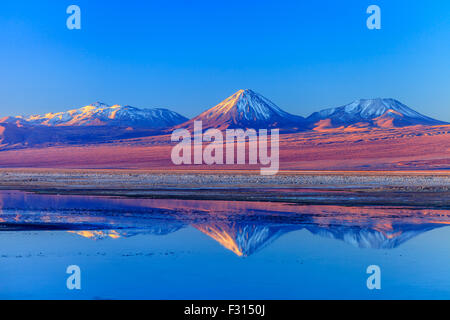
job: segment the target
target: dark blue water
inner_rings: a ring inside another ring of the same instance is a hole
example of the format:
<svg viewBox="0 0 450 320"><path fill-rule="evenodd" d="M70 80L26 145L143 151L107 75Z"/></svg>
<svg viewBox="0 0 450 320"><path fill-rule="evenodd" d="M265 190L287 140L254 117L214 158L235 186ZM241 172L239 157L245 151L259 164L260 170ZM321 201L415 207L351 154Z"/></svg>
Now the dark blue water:
<svg viewBox="0 0 450 320"><path fill-rule="evenodd" d="M303 206L279 203L170 200L148 200L74 196L37 195L28 193L3 191L0 195L0 299L316 299L450 299L450 212L446 210L388 207ZM81 270L81 290L69 290L66 286L66 267L77 264ZM381 269L381 290L368 290L366 283L368 276L366 270L369 265L378 265Z"/></svg>

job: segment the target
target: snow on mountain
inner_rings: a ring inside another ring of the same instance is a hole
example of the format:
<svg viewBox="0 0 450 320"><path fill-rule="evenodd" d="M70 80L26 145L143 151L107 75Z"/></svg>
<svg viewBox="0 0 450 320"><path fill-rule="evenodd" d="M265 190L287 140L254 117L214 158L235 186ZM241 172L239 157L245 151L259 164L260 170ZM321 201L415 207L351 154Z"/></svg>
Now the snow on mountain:
<svg viewBox="0 0 450 320"><path fill-rule="evenodd" d="M224 222L211 222L203 224L194 224L193 226L202 232L218 242L224 247L239 256L248 257L265 248L283 235L293 231L303 230L307 230L313 234L323 237L342 241L355 247L363 248L382 249L392 249L425 232L433 230L443 226L438 224L394 224L391 230L387 231L368 226L358 225L336 225L332 228L326 225L315 223L312 220L307 223L280 224L274 223L259 223L237 222L233 221L228 223Z"/></svg>
<svg viewBox="0 0 450 320"><path fill-rule="evenodd" d="M284 111L268 99L251 90L240 90L222 102L191 120L166 109L140 109L129 106L109 106L103 103L97 103L64 112L50 113L42 115L9 117L0 118L0 149L73 144L103 143L120 139L134 138L161 134L177 128L192 128L194 121L202 121L204 130L210 128L226 129L231 128L252 128L256 129L279 128L283 133L310 130L329 132L342 129L348 131L363 131L372 128L388 128L421 125L447 125L447 123L423 115L394 99L371 99L357 100L341 107L322 110L314 113L307 118L290 114Z"/></svg>
<svg viewBox="0 0 450 320"><path fill-rule="evenodd" d="M182 127L188 127L192 126L194 121L203 121L203 128L217 128L221 129L230 128L278 128L283 129L302 128L305 121L303 117L290 114L284 111L268 99L257 93L249 89L245 90L240 90L214 107L204 112L193 119L182 125Z"/></svg>
<svg viewBox="0 0 450 320"><path fill-rule="evenodd" d="M165 109L160 108L150 109L141 109L129 106L118 106L120 105L109 106L103 103L98 102L78 109L70 110L65 112L51 113L43 115L36 115L25 117L4 118L3 122L8 123L19 123L23 125L65 126L107 126L130 127L164 128L176 125L187 121L188 119L175 112Z"/></svg>
<svg viewBox="0 0 450 320"><path fill-rule="evenodd" d="M212 222L200 224L194 224L193 226L202 232L218 242L224 247L239 256L247 257L261 250L269 245L282 235L291 231L300 229L294 225L280 226L276 224L251 224L244 222L238 222L234 221L230 223L222 222Z"/></svg>
<svg viewBox="0 0 450 320"><path fill-rule="evenodd" d="M60 145L100 143L123 139L147 136L158 134L166 129L187 121L187 118L166 109L140 109L129 106L111 106L101 103L96 103L85 107L64 112L41 115L9 117L0 118L0 149Z"/></svg>
<svg viewBox="0 0 450 320"><path fill-rule="evenodd" d="M347 105L336 108L331 108L314 113L306 119L311 124L323 124L325 119L334 126L346 126L358 123L365 123L377 127L398 127L414 125L441 125L446 123L423 115L394 99L379 99L363 99L357 100Z"/></svg>
<svg viewBox="0 0 450 320"><path fill-rule="evenodd" d="M394 229L387 232L384 230L380 231L375 228L365 228L357 226L352 227L346 226L336 226L333 228L328 228L316 225L307 226L306 229L315 235L331 239L340 240L355 247L361 248L380 249L392 249L396 248L415 237L426 232L442 227L442 225L436 224L404 224L398 225L396 224L392 226Z"/></svg>

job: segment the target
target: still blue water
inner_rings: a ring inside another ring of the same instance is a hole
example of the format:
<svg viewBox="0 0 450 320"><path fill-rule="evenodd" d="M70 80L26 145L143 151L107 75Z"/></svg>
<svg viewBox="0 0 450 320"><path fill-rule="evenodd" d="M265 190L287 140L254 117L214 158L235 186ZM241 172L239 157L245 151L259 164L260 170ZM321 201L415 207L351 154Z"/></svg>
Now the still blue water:
<svg viewBox="0 0 450 320"><path fill-rule="evenodd" d="M30 193L3 191L0 195L0 288L0 299L431 299L450 299L450 212L446 210L370 207L310 206L265 203L177 200L148 200L77 196L35 195ZM378 265L381 269L381 290L368 290L366 283L368 276L366 270L369 265ZM71 265L78 265L81 269L81 290L68 290L66 268Z"/></svg>

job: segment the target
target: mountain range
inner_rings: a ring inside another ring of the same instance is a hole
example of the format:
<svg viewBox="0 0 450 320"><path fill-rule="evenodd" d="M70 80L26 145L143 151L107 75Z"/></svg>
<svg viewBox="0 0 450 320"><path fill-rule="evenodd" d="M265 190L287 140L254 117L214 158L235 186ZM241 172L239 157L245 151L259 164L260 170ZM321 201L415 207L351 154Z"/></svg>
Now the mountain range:
<svg viewBox="0 0 450 320"><path fill-rule="evenodd" d="M142 109L128 106L108 105L100 102L67 111L40 115L8 117L0 118L0 168L38 168L145 169L168 170L181 168L174 165L170 157L174 143L170 140L173 130L180 128L192 129L194 121L202 121L203 130L210 128L225 129L229 128L280 129L280 170L450 170L450 125L446 122L430 118L393 99L372 99L356 100L348 105L321 110L306 117L290 114L266 98L251 90L240 90L227 99L190 120L179 114L166 109ZM259 170L260 166L220 166L225 170ZM186 165L180 169L187 170L215 169L210 166Z"/></svg>
<svg viewBox="0 0 450 320"><path fill-rule="evenodd" d="M394 99L361 99L340 107L324 109L314 113L306 118L291 114L283 110L270 100L251 90L240 90L220 103L190 120L175 112L163 108L141 109L132 106L108 105L101 102L97 102L84 107L63 112L26 116L6 117L0 118L0 124L13 124L19 127L26 126L66 127L73 126L103 126L126 127L154 129L170 128L175 126L182 127L188 127L195 121L203 121L203 128L278 128L282 129L289 128L304 129L313 127L327 120L331 126L338 127L365 123L374 127L383 127L392 126L399 127L415 125L442 125L447 123L425 116Z"/></svg>
<svg viewBox="0 0 450 320"><path fill-rule="evenodd" d="M203 121L203 129L212 128L224 129L231 128L277 128L286 133L291 132L368 129L381 128L391 128L420 125L424 126L445 125L446 122L433 119L417 112L398 101L393 99L370 99L358 100L340 107L325 109L312 114L306 118L288 113L266 98L251 90L240 90L217 105L190 120L175 112L162 108L144 109L128 106L115 105L111 106L99 102L80 108L67 111L40 115L7 117L0 118L0 149L21 148L40 146L103 143L117 140L165 134L176 128L192 128L194 121Z"/></svg>
<svg viewBox="0 0 450 320"><path fill-rule="evenodd" d="M392 225L393 229L388 231L360 226L348 226L344 225L332 226L313 224L260 224L244 222L234 223L212 223L191 225L239 257L249 257L268 247L279 238L291 232L306 230L313 234L321 237L340 241L358 248L384 250L396 248L415 237L435 229L445 227L445 224L406 224ZM187 225L180 226L178 225L172 226L172 222L161 223L157 227L138 230L109 230L69 231L72 233L93 240L128 238L141 234L166 235L178 231ZM15 223L9 223L9 228L13 228ZM164 232L159 231L162 226Z"/></svg>
<svg viewBox="0 0 450 320"><path fill-rule="evenodd" d="M41 115L6 117L0 119L0 123L11 123L20 126L39 126L39 125L51 127L66 126L104 126L127 127L160 128L166 128L188 121L188 119L175 112L163 108L145 109L141 109L130 106L118 106L120 105L109 106L100 102L99 102L77 109L71 110L65 112L51 113Z"/></svg>
<svg viewBox="0 0 450 320"><path fill-rule="evenodd" d="M386 249L393 249L419 235L438 228L448 227L449 210L411 208L407 209L382 206L372 207L332 206L325 205L311 206L292 205L272 202L212 201L187 201L176 199L140 199L97 197L81 197L63 194L53 195L46 195L31 193L3 191L0 195L0 211L2 215L0 222L0 230L20 231L51 230L66 230L91 239L98 240L107 238L114 239L136 236L142 233L162 236L171 234L190 226L202 232L238 256L250 256L267 247L282 236L294 231L306 230L315 235L330 239L342 241L359 248ZM85 205L84 210L80 211L80 205ZM294 244L302 247L302 242ZM32 214L38 211L42 214Z"/></svg>
<svg viewBox="0 0 450 320"><path fill-rule="evenodd" d="M101 102L97 102L88 106L63 112L40 115L8 117L0 118L0 148L22 148L39 146L89 144L106 143L117 140L161 134L162 130L166 129L187 121L188 119L175 112L163 108L141 109L129 106L109 106Z"/></svg>

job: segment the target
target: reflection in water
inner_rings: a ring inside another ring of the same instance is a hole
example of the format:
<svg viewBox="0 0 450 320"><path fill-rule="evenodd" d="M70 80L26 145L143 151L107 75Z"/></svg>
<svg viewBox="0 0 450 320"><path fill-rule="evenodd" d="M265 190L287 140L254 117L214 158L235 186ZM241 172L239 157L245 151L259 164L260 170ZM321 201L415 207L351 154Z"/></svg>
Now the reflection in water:
<svg viewBox="0 0 450 320"><path fill-rule="evenodd" d="M363 248L387 249L394 248L414 237L430 230L450 224L450 210L425 209L398 207L355 207L287 204L281 203L179 200L170 199L166 200L140 199L79 196L41 195L15 191L0 191L0 230L66 230L77 235L96 240L108 238L114 239L142 234L167 235L190 225L217 241L224 247L239 256L249 256L262 249L284 234L293 231L305 229L313 234L343 241L352 245Z"/></svg>

